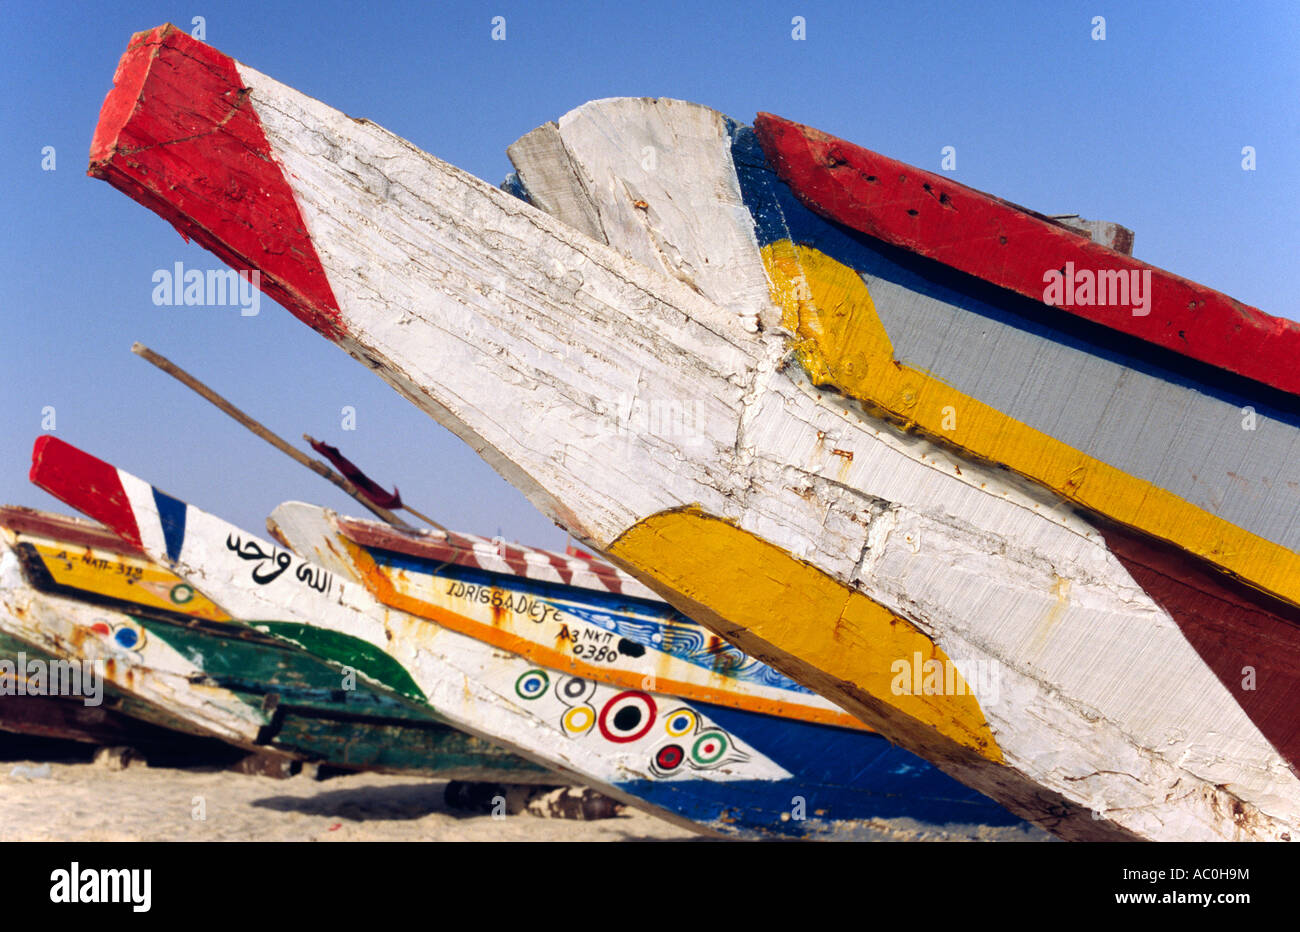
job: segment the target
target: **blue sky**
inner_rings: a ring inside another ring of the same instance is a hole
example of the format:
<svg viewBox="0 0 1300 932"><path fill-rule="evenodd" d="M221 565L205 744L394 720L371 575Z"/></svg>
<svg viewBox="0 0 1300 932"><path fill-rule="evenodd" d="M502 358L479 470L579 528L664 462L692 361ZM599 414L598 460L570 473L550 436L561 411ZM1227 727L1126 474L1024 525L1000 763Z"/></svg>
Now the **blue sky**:
<svg viewBox="0 0 1300 932"><path fill-rule="evenodd" d="M88 144L118 59L132 33L169 21L187 29L202 15L208 42L234 57L351 115L367 117L476 175L497 183L509 169L504 148L518 136L590 99L621 95L677 97L708 104L746 123L761 109L806 123L921 167L937 170L943 146L957 148L957 180L1039 210L1121 222L1136 231L1135 255L1280 316L1300 318L1285 272L1300 256L1297 210L1300 205L1300 3L1276 3L753 3L621 5L589 3L233 4L198 0L186 4L138 3L123 11L50 3L6 2L0 17L5 227L0 244L0 502L68 510L26 482L32 443L53 406L56 435L254 531L278 502L295 497L358 513L359 507L129 352L136 339L170 357L292 442L305 432L338 445L380 483L398 485L408 502L453 528L548 546L562 545L566 537L466 447L373 376L266 299L257 317L241 317L237 307L157 307L151 302L155 270L223 266L108 185L85 177ZM491 41L491 20L506 17L506 41ZM790 38L794 15L806 18L806 41ZM343 406L356 409L356 431L341 430ZM1255 147L1257 170L1243 172L1241 150ZM1094 16L1106 17L1106 40L1091 39ZM56 169L41 170L45 146L55 147Z"/></svg>

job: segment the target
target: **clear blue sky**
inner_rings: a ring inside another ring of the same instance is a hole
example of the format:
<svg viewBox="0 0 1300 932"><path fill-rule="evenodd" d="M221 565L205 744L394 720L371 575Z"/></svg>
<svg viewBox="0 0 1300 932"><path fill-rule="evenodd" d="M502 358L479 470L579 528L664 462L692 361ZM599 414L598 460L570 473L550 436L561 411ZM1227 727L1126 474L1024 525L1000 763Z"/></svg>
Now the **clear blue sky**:
<svg viewBox="0 0 1300 932"><path fill-rule="evenodd" d="M238 59L351 115L368 117L437 155L495 183L509 170L504 148L524 132L592 98L670 95L711 105L746 123L763 109L810 124L919 166L938 170L942 146L957 147L957 180L1045 212L1115 220L1136 230L1136 255L1280 316L1300 317L1289 274L1300 257L1300 3L819 3L815 2L685 4L409 3L139 3L128 12L6 0L2 15L4 225L0 264L0 501L66 510L26 482L32 440L40 433L44 406L55 407L56 435L253 530L279 501L297 497L357 512L357 505L128 352L136 339L169 356L292 441L305 431L339 445L378 481L399 486L408 502L458 529L555 547L565 537L466 447L361 367L266 299L259 317L243 318L236 308L155 307L151 301L155 269L223 267L151 213L83 172L98 111L130 34L169 21L188 30L195 15L205 17L207 41ZM506 42L489 38L494 15L507 17ZM791 18L806 17L807 41L791 40ZM345 404L358 412L355 432L339 429ZM1241 149L1257 150L1257 171L1241 170ZM44 146L56 147L56 171L41 171ZM1096 15L1106 17L1106 41L1089 38Z"/></svg>

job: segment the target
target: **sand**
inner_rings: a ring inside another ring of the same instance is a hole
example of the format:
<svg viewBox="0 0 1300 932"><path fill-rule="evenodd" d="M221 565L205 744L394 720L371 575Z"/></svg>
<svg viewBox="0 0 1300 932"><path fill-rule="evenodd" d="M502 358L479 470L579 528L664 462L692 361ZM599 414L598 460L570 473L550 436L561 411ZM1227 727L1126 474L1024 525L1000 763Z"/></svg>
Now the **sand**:
<svg viewBox="0 0 1300 932"><path fill-rule="evenodd" d="M212 768L176 769L135 764L116 772L92 763L54 763L10 760L0 764L0 841L579 841L676 840L697 838L696 834L633 809L614 818L591 821L545 818L527 814L494 816L453 810L444 803L444 782L370 773L350 774L319 781L305 774L282 780ZM14 776L14 769L45 773L49 776Z"/></svg>

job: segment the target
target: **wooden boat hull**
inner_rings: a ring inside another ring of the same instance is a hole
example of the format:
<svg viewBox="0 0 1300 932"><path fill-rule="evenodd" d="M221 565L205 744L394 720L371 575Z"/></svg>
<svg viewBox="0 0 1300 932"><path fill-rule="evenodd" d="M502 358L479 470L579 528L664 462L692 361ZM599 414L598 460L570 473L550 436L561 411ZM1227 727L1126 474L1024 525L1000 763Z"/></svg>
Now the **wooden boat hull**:
<svg viewBox="0 0 1300 932"><path fill-rule="evenodd" d="M517 174L505 188L633 258L672 274L676 263L701 270L690 282L712 300L732 308L767 279L771 302L753 304L764 327L789 330L791 352L813 384L945 449L1008 469L1087 510L1087 524L1131 579L1179 626L1183 639L1292 771L1300 757L1300 728L1276 698L1300 688L1297 597L1300 487L1300 406L1292 369L1278 364L1297 344L1300 328L1130 257L1093 241L1056 221L775 116L761 114L753 130L689 103L641 100L597 101L535 131L510 147ZM1042 283L1077 265L1079 281L1095 275L1097 295L1045 306ZM1144 287L1142 307L1115 306L1102 296L1106 276ZM694 229L662 205L683 204L708 216L709 241L686 250ZM703 204L693 187L728 187L740 196L724 205ZM645 151L668 153L653 171L639 163ZM711 158L725 177L701 176L698 165Z"/></svg>
<svg viewBox="0 0 1300 932"><path fill-rule="evenodd" d="M823 838L869 840L919 834L951 838L1028 837L1029 827L1002 808L875 735L857 730L760 715L637 689L623 689L544 667L423 619L376 603L361 586L244 532L48 435L37 441L31 478L41 487L101 521L231 611L278 619L254 624L313 649L308 639L330 632L365 641L388 652L439 715L461 728L488 736L538 762L577 777L602 792L701 831L755 838Z"/></svg>
<svg viewBox="0 0 1300 932"><path fill-rule="evenodd" d="M338 515L316 506L295 502L279 506L267 521L275 536L300 554L339 574L359 580L378 601L528 658L551 669L628 689L641 689L762 714L865 730L858 719L736 648L676 611L634 578L600 559L576 557L458 534L407 532Z"/></svg>
<svg viewBox="0 0 1300 932"><path fill-rule="evenodd" d="M124 58L92 146L92 169L237 267L260 269L266 291L466 441L544 511L698 621L970 784L1067 838L1289 839L1300 822L1300 783L1272 725L1250 711L1092 523L1057 492L942 443L901 430L893 417L825 383L804 333L782 330L785 296L776 301L733 155L733 124L713 112L673 102L657 145L630 129L617 147L625 164L649 144L660 160L654 172L615 170L600 179L635 179L613 216L638 220L581 231L445 165L370 123L353 120L165 28L138 37ZM692 411L691 430L619 417L619 399L674 401ZM835 279L845 297L829 300L798 274L776 279L777 288L853 319L852 274ZM1281 611L1239 595L1238 609L1295 644ZM880 358L849 354L843 369L858 378ZM832 348L846 344L831 313L818 318ZM689 178L687 197L658 195ZM601 208L617 203L604 187L596 187Z"/></svg>
<svg viewBox="0 0 1300 932"><path fill-rule="evenodd" d="M564 782L545 769L440 722L425 709L362 681L346 690L338 668L234 621L205 597L139 554L129 554L108 532L24 509L0 510L7 576L0 598L0 635L7 659L23 650L29 657L101 664L113 706L154 726L222 740L251 751L272 750L290 757L345 768L411 773L442 779L549 784Z"/></svg>
<svg viewBox="0 0 1300 932"><path fill-rule="evenodd" d="M147 758L190 755L216 759L233 748L215 737L206 737L151 723L149 706L115 688L111 683L105 683L99 704L87 706L81 697L37 694L18 695L15 688L0 699L0 730L11 734L105 746L129 746L144 753ZM21 655L46 665L46 670L60 659L0 630L0 657L13 662Z"/></svg>
<svg viewBox="0 0 1300 932"><path fill-rule="evenodd" d="M737 198L730 213L715 208L708 214L713 240L676 259L698 267L706 250L732 277L703 274L692 280L710 299L733 307L741 298L736 278L753 290L770 281L770 300L750 303L766 327L790 330L792 351L814 384L860 402L867 410L971 458L999 464L1105 519L1179 547L1265 592L1300 604L1300 466L1300 399L1278 354L1300 344L1300 329L1101 245L1035 213L774 116L761 114L754 130L678 101L617 100L590 104L516 142L510 150L519 174L513 191L638 260L671 272L655 238L681 244L699 218L667 214L642 221L621 190L638 190L657 205L693 195L682 158L665 152L666 165L647 173L630 144L662 145L654 131L667 126L721 142L707 157ZM1060 291L1085 298L1084 275L1101 280L1104 294L1082 304L1045 305L1043 280L1068 263L1072 278ZM1140 306L1110 304L1111 293L1142 295ZM610 147L611 134L629 145Z"/></svg>

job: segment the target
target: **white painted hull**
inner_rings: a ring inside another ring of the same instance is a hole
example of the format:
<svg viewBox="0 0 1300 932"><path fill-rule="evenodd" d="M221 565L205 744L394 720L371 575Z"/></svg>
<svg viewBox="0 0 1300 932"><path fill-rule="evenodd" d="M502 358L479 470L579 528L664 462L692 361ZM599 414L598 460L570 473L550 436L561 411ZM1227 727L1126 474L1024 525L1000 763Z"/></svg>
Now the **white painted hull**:
<svg viewBox="0 0 1300 932"><path fill-rule="evenodd" d="M617 556L623 536L652 517L691 509L738 530L876 606L953 661L977 692L983 739L947 734L902 711L897 697L838 679L752 633L746 619L704 610L711 592L671 585L653 561L623 565L676 606L956 776L1063 836L1201 840L1288 838L1300 827L1300 780L1187 642L1176 623L1132 578L1094 528L1052 494L901 432L809 382L798 369L753 260L758 244L733 234L742 206L719 115L692 111L689 122L717 158L688 162L692 169L717 173L690 186L689 231L662 209L643 243L617 244L640 262L421 151L373 124L354 120L245 66L235 65L275 161L280 166L335 304L290 302L294 310L466 442L549 516L592 545ZM692 431L629 429L618 404L628 398L680 402L693 411ZM633 158L641 141L628 127L619 152ZM788 620L791 638L799 625L836 625L833 617ZM843 649L869 656L871 645L847 638ZM607 238L631 223L603 224ZM238 258L256 265L259 246Z"/></svg>

